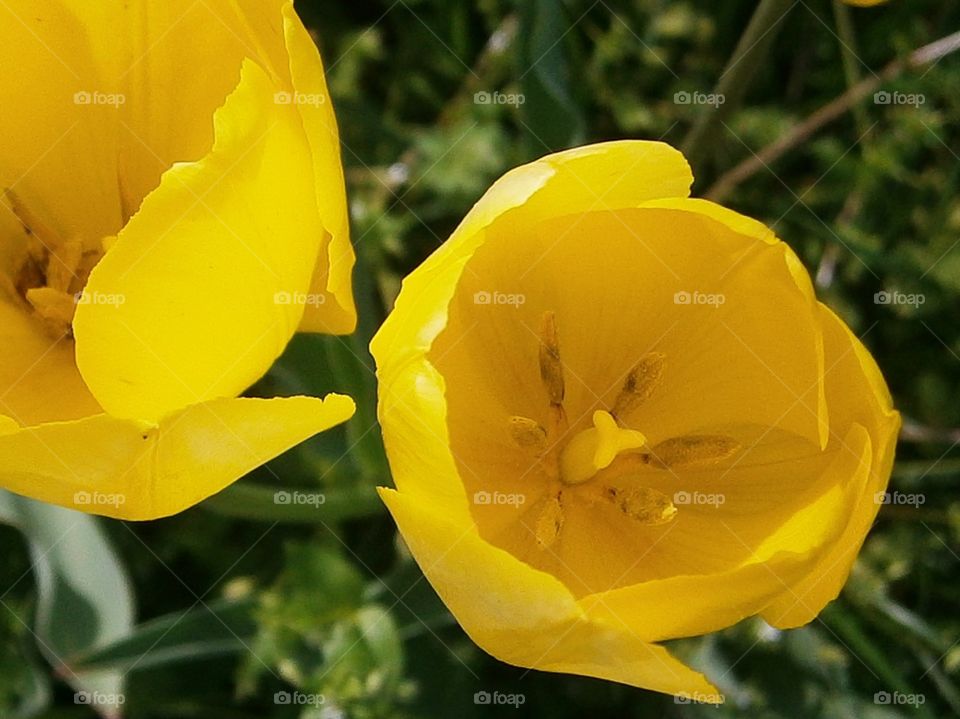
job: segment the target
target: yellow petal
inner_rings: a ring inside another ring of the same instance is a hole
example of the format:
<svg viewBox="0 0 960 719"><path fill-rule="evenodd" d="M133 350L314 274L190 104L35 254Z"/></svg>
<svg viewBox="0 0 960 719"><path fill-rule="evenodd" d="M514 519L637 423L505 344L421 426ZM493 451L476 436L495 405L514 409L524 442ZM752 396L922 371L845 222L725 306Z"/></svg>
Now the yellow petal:
<svg viewBox="0 0 960 719"><path fill-rule="evenodd" d="M324 399L297 397L281 399L219 399L188 407L163 419L158 424L118 419L104 414L70 422L51 423L10 432L0 427L0 485L15 492L61 506L127 520L146 520L175 514L219 491L254 468L313 435L349 419L355 408L350 398L330 394Z"/></svg>
<svg viewBox="0 0 960 719"><path fill-rule="evenodd" d="M58 340L48 335L27 308L0 296L0 376L0 414L5 414L28 426L46 422L76 419L103 412L88 390L75 366L73 341L65 337Z"/></svg>
<svg viewBox="0 0 960 719"><path fill-rule="evenodd" d="M632 206L657 197L685 195L692 180L688 165L679 152L662 143L624 141L607 143L561 152L511 171L493 185L462 222L452 237L407 279L397 305L371 343L380 383L380 416L395 481L400 488L449 501L447 509L460 518L468 517L467 500L447 439L443 379L425 355L446 324L448 308L465 264L484 239L483 228L509 212L511 225L532 223L564 206L569 212L576 208ZM583 184L609 185L610 166L619 167L615 183L600 199L584 197ZM514 411L499 415L498 428L503 417L527 413ZM476 398L486 400L493 395L484 395Z"/></svg>
<svg viewBox="0 0 960 719"><path fill-rule="evenodd" d="M406 356L425 352L444 326L449 302L452 297L463 266L486 238L480 232L501 217L510 212L510 224L519 233L526 227L550 216L594 209L611 209L636 206L653 198L687 196L692 179L688 163L678 151L663 143L642 141L616 141L567 150L514 169L495 182L463 220L452 236L413 273L404 280L405 292L398 298L397 311L390 315L370 346L380 365L388 360L392 363L405 361Z"/></svg>
<svg viewBox="0 0 960 719"><path fill-rule="evenodd" d="M885 491L890 476L900 424L900 415L893 409L891 397L878 367L862 343L830 309L821 305L820 314L823 323L827 369L825 376L827 399L830 406L832 425L840 427L851 422L865 426L872 439L873 449L867 482L851 510L842 535L818 560L805 578L764 612L764 618L773 625L784 628L799 626L808 622L829 602L839 594L881 505L876 495Z"/></svg>
<svg viewBox="0 0 960 719"><path fill-rule="evenodd" d="M315 204L312 163L295 108L273 102L275 87L259 66L245 61L240 85L215 117L217 141L212 153L197 163L178 165L164 175L161 186L152 192L92 274L86 289L89 295L121 298L123 302L81 304L74 321L78 366L89 388L107 411L116 416L154 420L182 407L218 397L237 395L259 378L280 354L299 324L322 234L316 215L301 210Z"/></svg>
<svg viewBox="0 0 960 719"><path fill-rule="evenodd" d="M844 439L845 447L832 452L820 476L808 473L809 465L785 463L732 471L721 481L699 490L723 493L722 506L701 508L680 503L675 524L686 523L665 536L656 553L675 559L674 574L583 597L579 602L588 615L606 619L618 618L645 640L652 641L702 634L727 627L746 617L763 612L766 619L777 618L775 607L787 597L802 601L795 589L821 560L839 544L852 512L866 491L871 469L872 445L865 429L856 424ZM727 551L733 560L727 569L694 573L684 564L692 552L719 558ZM703 545L704 536L710 536L709 547ZM644 560L660 561L645 555Z"/></svg>
<svg viewBox="0 0 960 719"><path fill-rule="evenodd" d="M574 673L606 679L661 692L719 696L719 692L701 675L677 660L665 648L644 641L623 624L586 617L569 592L557 579L534 569L480 539L472 525L456 524L428 509L422 501L391 490L379 490L401 530L402 535L434 588L471 638L494 657L511 664L546 671Z"/></svg>
<svg viewBox="0 0 960 719"><path fill-rule="evenodd" d="M245 57L257 61L271 75L270 58L265 58L257 38L234 3L169 0L162 2L122 2L111 0L107 4L113 6L108 25L117 34L111 38L108 29L93 25L92 42L96 44L110 43L104 48L102 63L110 68L127 100L122 107L120 178L126 215L133 214L147 194L159 185L162 173L178 162L195 162L206 156L213 145L215 129L211 119L237 85ZM83 8L84 16L90 17L96 10ZM279 7L273 7L273 15L279 17ZM92 6L102 3L81 3Z"/></svg>
<svg viewBox="0 0 960 719"><path fill-rule="evenodd" d="M327 302L307 305L300 328L302 332L353 333L357 320L352 291L352 269L356 260L349 235L349 224L338 128L327 88L322 61L315 45L293 9L293 2L284 6L283 21L293 87L310 101L296 103L312 153L318 206L322 223L329 236L320 253L309 293L326 296Z"/></svg>
<svg viewBox="0 0 960 719"><path fill-rule="evenodd" d="M0 192L11 187L29 208L65 237L86 236L98 238L116 231L122 223L117 177L118 115L116 105L84 103L78 93L116 93L87 40L91 32L86 20L75 12L80 3L49 2L39 3L29 0L8 0L0 4L0 67L8 69L0 88L0 137L4 138L0 152ZM7 244L6 223L0 224L0 245ZM94 7L101 3L82 3ZM100 16L103 10L92 10Z"/></svg>

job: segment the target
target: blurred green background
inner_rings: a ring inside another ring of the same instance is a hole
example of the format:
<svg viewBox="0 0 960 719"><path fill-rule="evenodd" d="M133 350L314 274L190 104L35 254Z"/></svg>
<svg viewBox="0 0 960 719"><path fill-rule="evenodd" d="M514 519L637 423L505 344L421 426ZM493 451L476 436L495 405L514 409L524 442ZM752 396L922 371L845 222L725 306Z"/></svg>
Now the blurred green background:
<svg viewBox="0 0 960 719"><path fill-rule="evenodd" d="M450 2L446 0L299 1L296 7L321 46L340 123L358 265L356 280L361 326L352 338L300 337L251 395L346 392L357 398L360 410L350 424L297 448L200 507L164 521L136 524L93 519L0 494L0 717L110 717L110 696L121 697L123 715L138 718L541 716L546 717L943 717L960 715L960 498L960 111L960 52L931 63L911 63L911 52L960 28L960 3L897 0L875 9L855 9L823 0L758 2L562 0ZM405 551L372 487L391 483L375 419L375 382L366 345L397 293L400 280L441 243L493 180L509 168L554 150L590 141L616 138L662 139L688 150L697 180L694 194L712 196L771 225L798 253L816 279L819 295L842 315L875 354L906 421L891 488L922 497L922 503L884 506L843 594L806 628L782 633L751 619L717 635L671 643L676 652L709 672L728 699L722 708L678 703L672 698L615 684L507 667L484 654L460 630ZM478 690L523 695L522 708L475 705ZM323 505L276 503L277 491L323 493ZM883 290L923 299L885 304L874 299ZM730 63L746 30L747 56Z"/></svg>

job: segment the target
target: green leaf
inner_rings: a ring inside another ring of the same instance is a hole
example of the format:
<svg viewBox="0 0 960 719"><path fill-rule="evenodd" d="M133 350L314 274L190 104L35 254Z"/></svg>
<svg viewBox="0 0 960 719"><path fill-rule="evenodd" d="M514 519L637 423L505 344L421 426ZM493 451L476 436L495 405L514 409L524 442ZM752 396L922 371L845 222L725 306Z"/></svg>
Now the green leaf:
<svg viewBox="0 0 960 719"><path fill-rule="evenodd" d="M529 132L534 135L534 152L538 154L568 147L582 142L585 132L585 121L581 110L575 101L571 87L569 65L564 43L570 28L570 23L560 0L532 0L522 4L520 33L519 73L524 101L520 108Z"/></svg>
<svg viewBox="0 0 960 719"><path fill-rule="evenodd" d="M18 528L26 536L38 590L37 608L33 631L37 639L39 650L56 671L77 692L76 703L88 703L105 717L118 716L123 701L124 677L117 671L84 671L74 667L75 656L114 641L128 633L134 622L134 599L126 570L95 517L0 491L0 518Z"/></svg>
<svg viewBox="0 0 960 719"><path fill-rule="evenodd" d="M170 613L138 625L129 634L110 644L77 656L74 661L74 670L115 670L125 673L132 670L181 663L221 655L243 652L254 635L256 626L252 615L256 600L253 596L236 599L227 599L211 602L202 607Z"/></svg>

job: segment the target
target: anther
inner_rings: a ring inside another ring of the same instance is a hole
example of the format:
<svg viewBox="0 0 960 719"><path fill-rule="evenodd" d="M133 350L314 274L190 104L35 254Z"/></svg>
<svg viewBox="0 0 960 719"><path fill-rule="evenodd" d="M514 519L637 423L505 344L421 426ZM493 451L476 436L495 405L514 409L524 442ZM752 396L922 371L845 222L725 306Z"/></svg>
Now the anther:
<svg viewBox="0 0 960 719"><path fill-rule="evenodd" d="M508 431L515 445L521 448L539 450L545 448L547 441L547 430L535 420L520 416L511 416L508 421Z"/></svg>
<svg viewBox="0 0 960 719"><path fill-rule="evenodd" d="M542 549L549 549L558 539L564 523L562 501L562 492L558 492L547 498L546 503L537 520L534 532L537 545Z"/></svg>
<svg viewBox="0 0 960 719"><path fill-rule="evenodd" d="M654 446L650 451L652 464L657 467L675 469L695 469L709 467L732 457L740 451L742 445L733 438L721 435L689 435L669 439Z"/></svg>
<svg viewBox="0 0 960 719"><path fill-rule="evenodd" d="M621 418L645 402L661 384L663 379L665 366L665 355L657 352L645 354L628 374L611 412L616 417Z"/></svg>
<svg viewBox="0 0 960 719"><path fill-rule="evenodd" d="M605 497L615 505L623 514L644 525L653 526L664 524L673 520L678 510L668 496L654 489L644 487L626 488L608 487L605 492Z"/></svg>

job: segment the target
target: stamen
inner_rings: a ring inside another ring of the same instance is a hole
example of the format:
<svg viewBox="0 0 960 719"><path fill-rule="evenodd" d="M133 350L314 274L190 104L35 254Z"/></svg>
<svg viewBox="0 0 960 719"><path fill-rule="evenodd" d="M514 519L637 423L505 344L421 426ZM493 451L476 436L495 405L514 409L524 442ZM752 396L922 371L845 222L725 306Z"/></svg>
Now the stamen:
<svg viewBox="0 0 960 719"><path fill-rule="evenodd" d="M657 352L645 354L627 376L611 412L616 417L621 418L645 402L661 384L663 379L665 366L665 355Z"/></svg>
<svg viewBox="0 0 960 719"><path fill-rule="evenodd" d="M659 468L682 469L694 469L708 467L730 458L740 451L742 445L733 438L721 435L688 435L669 439L654 446L651 450L651 463Z"/></svg>
<svg viewBox="0 0 960 719"><path fill-rule="evenodd" d="M3 198L22 225L28 237L25 254L12 276L0 284L0 290L9 294L12 286L15 296L27 302L52 336L58 338L72 333L72 324L76 308L75 295L83 289L94 267L104 254L108 240L92 240L86 244L79 238L64 239L31 210L12 189L3 190Z"/></svg>
<svg viewBox="0 0 960 719"><path fill-rule="evenodd" d="M554 405L561 405L564 399L565 387L563 369L561 361L555 312L549 311L544 313L541 320L540 331L539 363L542 382L547 391L550 403Z"/></svg>
<svg viewBox="0 0 960 719"><path fill-rule="evenodd" d="M76 309L76 302L74 296L50 287L41 287L28 290L25 297L52 335L58 338L70 333L73 320Z"/></svg>
<svg viewBox="0 0 960 719"><path fill-rule="evenodd" d="M520 416L511 416L508 421L508 428L511 438L516 446L525 449L533 449L540 450L546 447L547 439L547 430L535 420Z"/></svg>
<svg viewBox="0 0 960 719"><path fill-rule="evenodd" d="M535 530L535 539L538 546L542 549L549 549L557 540L561 532L564 520L562 502L562 492L557 492L557 494L549 497L537 520Z"/></svg>
<svg viewBox="0 0 960 719"><path fill-rule="evenodd" d="M9 205L12 212L20 221L27 233L37 238L42 246L49 248L56 248L61 242L59 235L47 225L26 206L12 189L6 188L4 192L4 196Z"/></svg>
<svg viewBox="0 0 960 719"><path fill-rule="evenodd" d="M613 503L623 514L640 523L647 526L654 526L664 524L673 520L678 511L668 496L660 492L647 487L625 488L608 487L605 492L606 498Z"/></svg>

